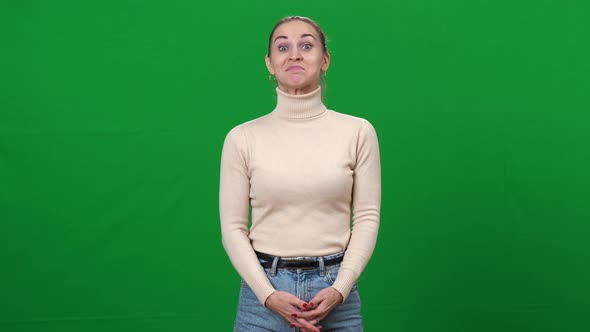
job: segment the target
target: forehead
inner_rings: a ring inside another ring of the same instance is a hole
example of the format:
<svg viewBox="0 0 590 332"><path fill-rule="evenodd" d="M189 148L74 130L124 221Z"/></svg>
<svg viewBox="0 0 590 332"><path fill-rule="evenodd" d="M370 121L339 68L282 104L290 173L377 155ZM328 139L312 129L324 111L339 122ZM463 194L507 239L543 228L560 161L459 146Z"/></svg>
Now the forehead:
<svg viewBox="0 0 590 332"><path fill-rule="evenodd" d="M301 36L303 34L310 34L317 38L318 36L317 32L313 26L305 22L296 20L294 21L288 22L281 25L275 30L273 37L274 38L278 36L285 36L289 38L293 38Z"/></svg>

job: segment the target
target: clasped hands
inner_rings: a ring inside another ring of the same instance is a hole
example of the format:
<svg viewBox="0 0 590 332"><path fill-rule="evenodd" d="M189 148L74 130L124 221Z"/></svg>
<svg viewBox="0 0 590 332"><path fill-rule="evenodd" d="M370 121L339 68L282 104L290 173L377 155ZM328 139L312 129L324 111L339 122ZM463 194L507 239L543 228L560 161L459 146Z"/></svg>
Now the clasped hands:
<svg viewBox="0 0 590 332"><path fill-rule="evenodd" d="M315 297L308 303L298 298L294 295L290 293L282 291L277 291L271 294L265 302L265 306L277 313L290 323L291 327L295 327L300 328L302 332L320 332L322 327L319 323L339 304L343 302L343 295L333 287L329 287L323 289L315 295Z"/></svg>

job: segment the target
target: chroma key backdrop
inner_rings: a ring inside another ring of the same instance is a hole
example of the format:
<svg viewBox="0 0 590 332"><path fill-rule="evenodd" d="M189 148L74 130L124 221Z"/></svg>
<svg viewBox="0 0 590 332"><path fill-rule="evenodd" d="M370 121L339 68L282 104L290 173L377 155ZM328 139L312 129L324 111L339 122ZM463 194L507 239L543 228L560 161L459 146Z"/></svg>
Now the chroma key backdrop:
<svg viewBox="0 0 590 332"><path fill-rule="evenodd" d="M233 126L271 112L277 99L264 62L269 33L276 21L287 15L305 15L317 20L326 32L332 57L324 102L330 109L368 119L376 128L380 142L383 172L383 202L380 234L374 255L359 282L366 331L435 332L590 332L590 6L588 0L538 1L429 0L373 1L112 1L39 1L7 0L0 2L0 332L232 331L241 281L221 246L218 205L220 154L224 137Z"/></svg>

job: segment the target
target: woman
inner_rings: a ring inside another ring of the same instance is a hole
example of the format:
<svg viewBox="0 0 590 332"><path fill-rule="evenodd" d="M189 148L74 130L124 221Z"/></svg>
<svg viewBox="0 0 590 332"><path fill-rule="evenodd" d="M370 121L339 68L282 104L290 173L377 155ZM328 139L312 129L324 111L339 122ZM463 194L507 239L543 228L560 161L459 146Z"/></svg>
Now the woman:
<svg viewBox="0 0 590 332"><path fill-rule="evenodd" d="M307 17L291 16L279 21L270 34L268 52L265 58L268 70L277 83L277 105L271 113L233 128L226 137L222 151L220 189L220 213L223 245L232 263L243 279L234 331L291 331L295 328L305 331L363 331L357 281L373 252L378 232L381 194L380 163L378 143L374 129L368 121L327 109L322 100L320 81L330 66L330 55L327 49L325 35L317 23ZM248 229L250 208L253 225Z"/></svg>

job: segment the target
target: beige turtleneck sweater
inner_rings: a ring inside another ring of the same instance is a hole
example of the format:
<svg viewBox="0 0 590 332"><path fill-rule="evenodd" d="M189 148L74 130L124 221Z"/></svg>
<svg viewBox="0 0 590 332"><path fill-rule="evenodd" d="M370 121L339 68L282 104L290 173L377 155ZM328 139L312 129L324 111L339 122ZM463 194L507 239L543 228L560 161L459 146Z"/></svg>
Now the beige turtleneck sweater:
<svg viewBox="0 0 590 332"><path fill-rule="evenodd" d="M346 299L372 255L375 245L379 226L381 193L380 160L377 136L372 125L363 119L328 110L321 100L321 89L302 95L291 95L277 89L277 106L270 114L234 127L225 138L221 160L219 204L223 245L233 265L244 280L252 289L262 304L275 290L269 281L253 250L284 257L328 255L346 250L337 278L333 285ZM250 206L253 223L248 227Z"/></svg>

